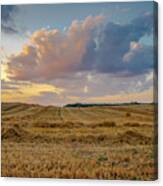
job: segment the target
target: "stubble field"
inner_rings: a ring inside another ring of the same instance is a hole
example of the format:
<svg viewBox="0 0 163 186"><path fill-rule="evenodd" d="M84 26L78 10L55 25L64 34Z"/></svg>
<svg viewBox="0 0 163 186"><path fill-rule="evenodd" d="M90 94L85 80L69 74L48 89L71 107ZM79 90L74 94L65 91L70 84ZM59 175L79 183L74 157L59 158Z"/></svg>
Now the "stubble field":
<svg viewBox="0 0 163 186"><path fill-rule="evenodd" d="M47 177L52 178L105 179L120 179L143 180L153 180L157 178L156 152L157 148L156 140L156 124L154 116L154 105L150 104L136 104L117 106L102 106L79 108L60 107L32 105L16 103L2 103L2 161L1 172L2 176L10 177Z"/></svg>

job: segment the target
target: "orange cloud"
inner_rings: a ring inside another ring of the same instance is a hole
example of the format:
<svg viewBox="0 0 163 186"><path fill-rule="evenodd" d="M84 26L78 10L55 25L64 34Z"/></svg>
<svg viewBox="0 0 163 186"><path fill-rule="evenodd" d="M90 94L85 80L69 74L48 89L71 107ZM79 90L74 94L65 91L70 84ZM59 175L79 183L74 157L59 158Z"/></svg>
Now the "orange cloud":
<svg viewBox="0 0 163 186"><path fill-rule="evenodd" d="M104 17L102 16L97 16L95 17L89 16L83 21L76 21L78 20L73 21L71 25L66 32L62 32L56 29L52 30L41 29L37 31L32 34L29 40L29 44L26 44L22 50L19 54L10 56L8 60L8 77L19 80L35 80L54 79L57 77L63 76L67 73L70 73L77 69L87 48L87 45L91 37L91 33L95 27L99 25L103 21Z"/></svg>
<svg viewBox="0 0 163 186"><path fill-rule="evenodd" d="M15 88L17 89L2 89L2 101L5 102L11 102L15 101L20 102L27 102L29 99L30 98L34 96L39 96L43 93L41 92L50 92L55 95L57 94L58 95L62 94L64 91L64 89L62 88L57 87L52 85L46 84L28 83L30 84L19 85L15 85Z"/></svg>

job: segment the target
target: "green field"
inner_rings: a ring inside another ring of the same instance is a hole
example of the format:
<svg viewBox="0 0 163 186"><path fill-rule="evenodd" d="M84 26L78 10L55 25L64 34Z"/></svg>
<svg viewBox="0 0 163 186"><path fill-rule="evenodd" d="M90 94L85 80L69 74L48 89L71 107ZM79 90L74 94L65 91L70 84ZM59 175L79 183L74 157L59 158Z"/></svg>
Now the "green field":
<svg viewBox="0 0 163 186"><path fill-rule="evenodd" d="M39 177L62 178L73 178L108 179L120 179L143 180L153 180L157 178L156 153L157 148L155 137L156 127L154 108L154 104L137 104L113 106L100 106L80 108L45 106L16 103L2 103L2 176L25 177Z"/></svg>

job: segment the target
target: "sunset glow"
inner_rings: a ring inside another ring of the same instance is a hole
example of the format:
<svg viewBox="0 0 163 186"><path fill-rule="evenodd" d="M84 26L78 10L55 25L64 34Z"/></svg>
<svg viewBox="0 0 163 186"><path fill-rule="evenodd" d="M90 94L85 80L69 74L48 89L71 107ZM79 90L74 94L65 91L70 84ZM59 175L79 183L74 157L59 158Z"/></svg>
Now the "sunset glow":
<svg viewBox="0 0 163 186"><path fill-rule="evenodd" d="M2 6L2 31L1 35L2 39L1 47L2 57L1 73L2 87L2 100L5 102L22 102L43 104L62 105L73 102L114 102L130 102L134 101L147 102L153 102L153 69L154 65L153 58L153 40L152 19L153 3L145 3L145 7L138 3L129 4L124 4L124 8L118 9L114 4L95 4L91 6L76 4L74 9L66 5L58 5L58 10L54 12L55 6L45 6L41 5L37 6L26 5ZM44 16L38 13L44 9ZM80 12L78 16L75 14L74 10ZM63 9L67 12L58 11Z"/></svg>

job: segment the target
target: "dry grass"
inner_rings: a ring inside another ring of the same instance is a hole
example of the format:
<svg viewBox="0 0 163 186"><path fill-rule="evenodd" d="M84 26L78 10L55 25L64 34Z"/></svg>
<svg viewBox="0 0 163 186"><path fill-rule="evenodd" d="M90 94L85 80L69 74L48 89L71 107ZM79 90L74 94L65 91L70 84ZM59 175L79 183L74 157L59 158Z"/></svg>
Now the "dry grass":
<svg viewBox="0 0 163 186"><path fill-rule="evenodd" d="M155 135L154 109L153 105L135 105L111 107L100 107L74 108L42 107L38 105L14 104L8 104L2 104L2 176L25 177L39 177L62 178L73 178L108 179L120 179L143 180L153 180L157 178L157 170L155 152L156 148L155 139ZM130 113L129 115L125 113Z"/></svg>

